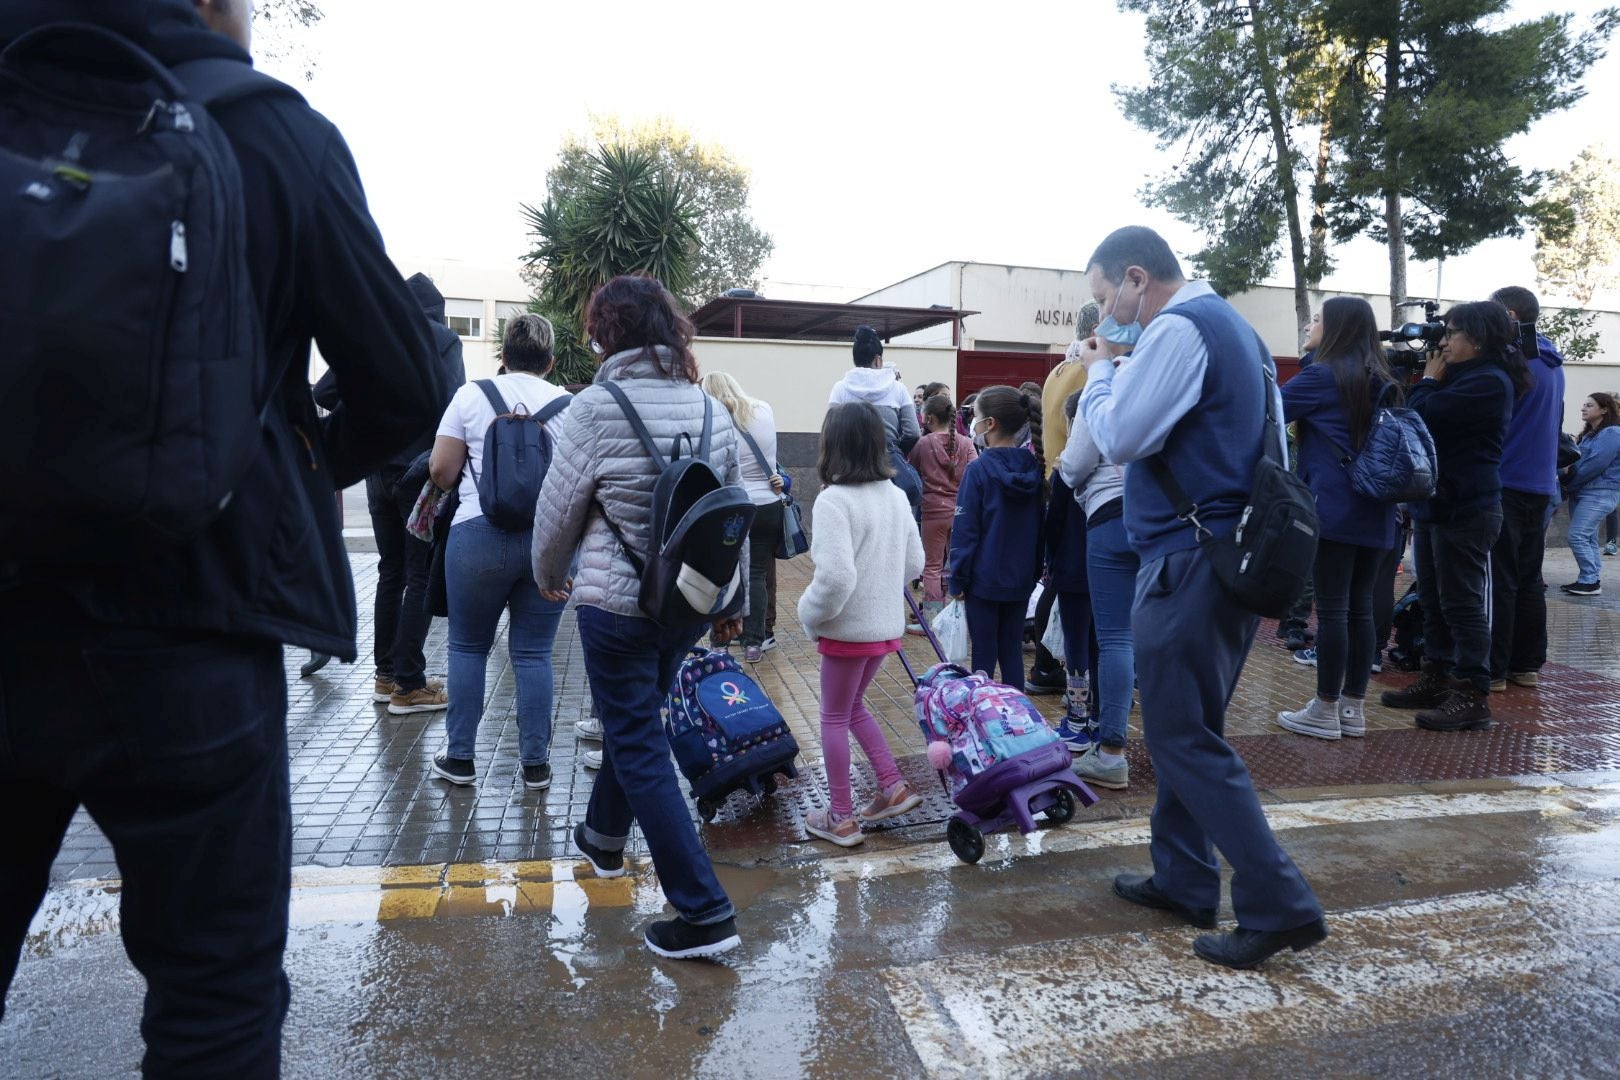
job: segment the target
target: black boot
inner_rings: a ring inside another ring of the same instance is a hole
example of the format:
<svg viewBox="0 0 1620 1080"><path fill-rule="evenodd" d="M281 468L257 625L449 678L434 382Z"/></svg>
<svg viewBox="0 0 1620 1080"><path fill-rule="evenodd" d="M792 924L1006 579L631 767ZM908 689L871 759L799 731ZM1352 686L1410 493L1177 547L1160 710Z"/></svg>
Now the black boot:
<svg viewBox="0 0 1620 1080"><path fill-rule="evenodd" d="M1406 709L1429 709L1439 707L1451 695L1452 681L1432 667L1425 670L1415 682L1402 689L1383 692L1380 697L1381 703L1386 707Z"/></svg>
<svg viewBox="0 0 1620 1080"><path fill-rule="evenodd" d="M1447 697L1438 707L1417 713L1415 720L1417 726L1426 730L1447 732L1488 729L1492 723L1492 715L1487 702L1487 695L1470 684L1459 682L1453 684Z"/></svg>

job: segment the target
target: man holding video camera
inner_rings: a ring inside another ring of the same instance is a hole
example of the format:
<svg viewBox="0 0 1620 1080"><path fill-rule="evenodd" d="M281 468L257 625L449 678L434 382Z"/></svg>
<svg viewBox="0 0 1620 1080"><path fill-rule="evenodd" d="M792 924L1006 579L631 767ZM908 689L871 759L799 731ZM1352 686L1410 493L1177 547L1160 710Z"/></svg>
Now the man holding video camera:
<svg viewBox="0 0 1620 1080"><path fill-rule="evenodd" d="M1502 486L1502 527L1491 556L1492 594L1491 690L1504 691L1508 683L1534 688L1547 655L1546 604L1542 575L1548 506L1558 499L1557 452L1563 416L1565 384L1564 360L1552 342L1535 331L1540 309L1537 296L1525 287L1507 286L1491 295L1519 325L1519 345L1530 372L1531 387L1514 405L1505 440L1500 471Z"/></svg>
<svg viewBox="0 0 1620 1080"><path fill-rule="evenodd" d="M1433 499L1411 505L1415 524L1414 554L1425 636L1423 673L1413 685L1381 695L1386 707L1418 709L1417 727L1436 731L1457 731L1488 728L1493 720L1486 699L1490 689L1491 620L1488 605L1491 552L1503 524L1501 468L1504 444L1515 401L1529 389L1529 373L1519 347L1517 329L1505 308L1494 300L1461 304L1448 311L1437 335L1422 338L1430 346L1422 380L1408 393L1407 404L1420 415L1432 434L1438 458L1438 481Z"/></svg>

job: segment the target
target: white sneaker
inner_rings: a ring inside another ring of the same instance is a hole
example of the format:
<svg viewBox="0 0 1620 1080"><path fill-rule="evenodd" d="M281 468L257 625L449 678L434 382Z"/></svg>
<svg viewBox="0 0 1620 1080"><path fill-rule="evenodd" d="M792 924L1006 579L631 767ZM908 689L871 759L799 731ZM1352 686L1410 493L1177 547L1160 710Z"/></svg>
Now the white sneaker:
<svg viewBox="0 0 1620 1080"><path fill-rule="evenodd" d="M580 756L581 762L584 768L588 770L600 770L603 764L604 758L603 752L598 750L584 751Z"/></svg>
<svg viewBox="0 0 1620 1080"><path fill-rule="evenodd" d="M1300 734L1328 740L1338 740L1342 735L1338 703L1325 704L1313 697L1304 709L1291 712L1287 711L1279 712L1277 720L1278 724L1287 730Z"/></svg>
<svg viewBox="0 0 1620 1080"><path fill-rule="evenodd" d="M603 729L601 719L594 717L590 717L577 721L574 726L576 738L600 742L603 738Z"/></svg>
<svg viewBox="0 0 1620 1080"><path fill-rule="evenodd" d="M763 652L774 651L777 647L777 641L774 635L767 635L760 647Z"/></svg>
<svg viewBox="0 0 1620 1080"><path fill-rule="evenodd" d="M1338 708L1341 734L1346 737L1357 738L1365 737L1366 731L1364 712L1364 700L1345 697L1339 701Z"/></svg>

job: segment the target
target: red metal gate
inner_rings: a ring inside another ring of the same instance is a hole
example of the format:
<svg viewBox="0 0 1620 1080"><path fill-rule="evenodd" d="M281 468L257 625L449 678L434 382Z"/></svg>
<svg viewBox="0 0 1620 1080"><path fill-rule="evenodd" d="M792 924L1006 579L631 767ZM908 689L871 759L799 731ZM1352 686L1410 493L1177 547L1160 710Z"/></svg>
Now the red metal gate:
<svg viewBox="0 0 1620 1080"><path fill-rule="evenodd" d="M1050 371L1065 358L1062 353L1046 353L958 350L956 383L953 389L957 403L988 386L1002 384L1015 387L1028 380L1042 385Z"/></svg>

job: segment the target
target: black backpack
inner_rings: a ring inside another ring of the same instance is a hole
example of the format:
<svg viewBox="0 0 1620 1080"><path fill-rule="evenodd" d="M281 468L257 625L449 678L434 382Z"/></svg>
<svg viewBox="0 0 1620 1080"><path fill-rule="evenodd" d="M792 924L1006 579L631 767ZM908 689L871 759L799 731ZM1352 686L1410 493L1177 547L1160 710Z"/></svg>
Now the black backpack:
<svg viewBox="0 0 1620 1080"><path fill-rule="evenodd" d="M469 463L484 518L495 527L511 531L525 531L533 526L539 494L552 458L552 443L544 425L571 404L573 396L565 394L545 404L537 414L530 415L521 403L514 409L507 406L494 380L485 379L474 382L487 398L496 415L485 432L482 451L483 468L481 473Z"/></svg>
<svg viewBox="0 0 1620 1080"><path fill-rule="evenodd" d="M603 507L603 518L641 579L638 604L646 616L663 627L689 627L734 616L742 610L747 591L740 572L740 557L755 515L755 505L740 484L725 484L710 463L714 401L705 394L703 428L695 448L689 434L682 433L673 440L668 458L661 453L632 403L620 387L610 381L601 384L612 396L660 471L652 494L651 553L644 561L635 551Z"/></svg>
<svg viewBox="0 0 1620 1080"><path fill-rule="evenodd" d="M1250 495L1233 536L1216 538L1198 521L1198 509L1175 479L1161 453L1144 460L1174 506L1178 519L1192 524L1216 574L1235 602L1245 610L1269 618L1280 618L1291 609L1309 582L1317 547L1319 524L1314 497L1305 483L1289 470L1281 448L1282 432L1273 403L1274 372L1268 360L1264 367L1265 422L1262 429L1262 455L1257 465Z"/></svg>
<svg viewBox="0 0 1620 1080"><path fill-rule="evenodd" d="M62 23L38 28L15 39L0 56L0 194L8 202L0 221L0 395L10 414L0 433L0 488L28 494L28 510L0 516L0 563L85 565L127 562L200 533L221 513L262 448L262 427L273 387L246 257L245 203L235 152L207 108L256 95L297 93L243 63L221 59L187 62L171 70L121 35L93 25Z"/></svg>

